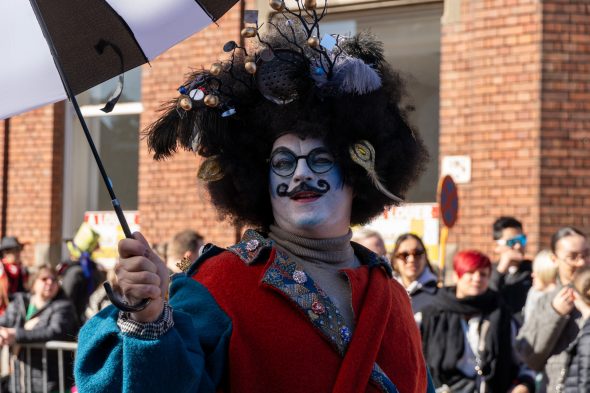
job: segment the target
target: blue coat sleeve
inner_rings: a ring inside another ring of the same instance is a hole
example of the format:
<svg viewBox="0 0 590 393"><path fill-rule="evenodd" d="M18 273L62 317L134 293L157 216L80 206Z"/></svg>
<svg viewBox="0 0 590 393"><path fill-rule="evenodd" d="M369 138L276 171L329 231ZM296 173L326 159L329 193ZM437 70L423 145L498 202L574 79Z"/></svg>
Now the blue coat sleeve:
<svg viewBox="0 0 590 393"><path fill-rule="evenodd" d="M215 392L222 379L227 363L227 349L232 327L231 320L220 308L206 288L191 278L181 274L173 278L170 293L170 304L173 309L174 326L166 333L156 340L146 340L122 334L117 325L118 310L111 306L102 311L84 325L80 333L75 366L75 377L78 390L85 393L128 392Z"/></svg>

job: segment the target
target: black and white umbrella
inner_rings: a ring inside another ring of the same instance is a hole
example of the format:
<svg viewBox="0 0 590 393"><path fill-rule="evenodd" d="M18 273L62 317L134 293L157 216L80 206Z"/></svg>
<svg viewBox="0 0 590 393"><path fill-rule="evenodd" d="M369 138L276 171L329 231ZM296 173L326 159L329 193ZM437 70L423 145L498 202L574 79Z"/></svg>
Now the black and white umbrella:
<svg viewBox="0 0 590 393"><path fill-rule="evenodd" d="M215 21L231 8L238 0L0 0L0 98L0 120L69 97L77 114L125 235L131 238L131 233L120 205L93 141L76 99L76 95L155 58L164 51ZM109 284L105 282L105 288L113 304L125 311L139 311L149 303L147 299L135 306L128 305L114 294ZM104 110L110 111L121 93L122 79L120 75L119 91L112 96Z"/></svg>
<svg viewBox="0 0 590 393"><path fill-rule="evenodd" d="M164 51L215 21L235 4L236 0L0 0L0 120L41 106L68 98L69 94L63 86L67 83L73 96L85 91L100 83L154 59Z"/></svg>

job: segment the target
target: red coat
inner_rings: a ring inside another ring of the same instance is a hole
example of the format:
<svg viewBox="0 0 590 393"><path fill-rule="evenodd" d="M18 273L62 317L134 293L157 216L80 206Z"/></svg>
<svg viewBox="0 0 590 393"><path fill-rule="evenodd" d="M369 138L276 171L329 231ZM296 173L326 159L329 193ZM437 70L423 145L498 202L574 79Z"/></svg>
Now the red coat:
<svg viewBox="0 0 590 393"><path fill-rule="evenodd" d="M272 247L272 243L250 230L242 242L190 269L188 273L206 287L220 307L232 320L232 332L229 344L228 385L222 388L234 392L383 392L426 393L428 377L422 353L420 335L414 319L407 293L396 281L392 280L375 255L355 244L355 253L364 265L356 269L345 271L351 286L355 325L354 333L351 338L338 312L329 299L298 266L283 253Z"/></svg>

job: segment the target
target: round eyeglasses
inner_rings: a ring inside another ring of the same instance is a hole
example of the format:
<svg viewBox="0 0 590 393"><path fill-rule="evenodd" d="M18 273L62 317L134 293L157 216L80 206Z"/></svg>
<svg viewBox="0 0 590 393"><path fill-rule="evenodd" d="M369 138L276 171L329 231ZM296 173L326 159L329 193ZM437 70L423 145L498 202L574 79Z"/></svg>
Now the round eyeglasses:
<svg viewBox="0 0 590 393"><path fill-rule="evenodd" d="M334 165L334 158L325 148L320 147L312 150L306 155L302 155L298 156L290 150L286 148L277 148L272 154L269 160L271 170L277 175L283 177L288 177L293 175L300 159L305 159L308 166L315 174L322 174L328 172Z"/></svg>

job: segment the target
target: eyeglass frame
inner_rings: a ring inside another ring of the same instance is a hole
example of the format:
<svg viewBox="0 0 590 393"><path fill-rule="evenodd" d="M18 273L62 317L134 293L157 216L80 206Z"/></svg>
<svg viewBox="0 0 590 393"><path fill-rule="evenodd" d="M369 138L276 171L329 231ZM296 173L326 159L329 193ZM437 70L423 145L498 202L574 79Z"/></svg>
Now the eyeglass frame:
<svg viewBox="0 0 590 393"><path fill-rule="evenodd" d="M416 249L411 252L400 252L394 255L394 258L402 260L407 264L409 256L413 256L415 259L422 256L426 255L426 250L424 249L420 250Z"/></svg>
<svg viewBox="0 0 590 393"><path fill-rule="evenodd" d="M332 169L336 163L334 158L331 152L324 147L318 147L313 149L305 155L296 155L290 149L280 147L275 150L267 160L273 173L281 177L289 177L293 175L297 169L298 165L300 159L305 159L306 163L308 167L313 173L318 174L322 174L326 173ZM293 157L295 164L292 171L288 174L284 174L278 173L272 163L273 157L280 153L288 154ZM310 163L310 157L321 153L325 153L330 155L332 159L332 162L326 170L320 171L315 170Z"/></svg>
<svg viewBox="0 0 590 393"><path fill-rule="evenodd" d="M565 257L563 257L557 256L555 253L555 257L559 260L561 260L569 266L577 266L577 262L580 260L583 260L585 264L587 262L585 261L590 259L590 249L583 250L585 251L575 253L575 258L571 258L569 254Z"/></svg>

